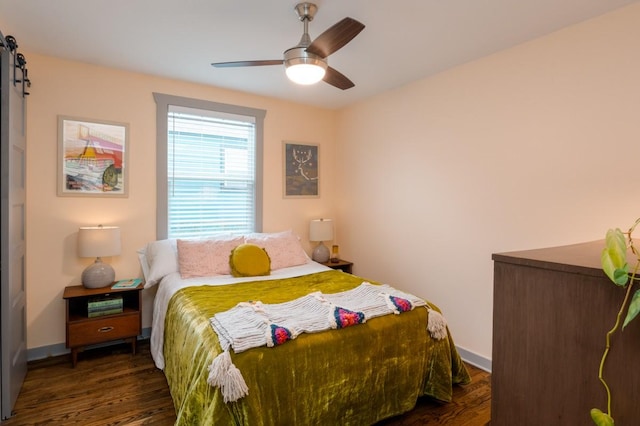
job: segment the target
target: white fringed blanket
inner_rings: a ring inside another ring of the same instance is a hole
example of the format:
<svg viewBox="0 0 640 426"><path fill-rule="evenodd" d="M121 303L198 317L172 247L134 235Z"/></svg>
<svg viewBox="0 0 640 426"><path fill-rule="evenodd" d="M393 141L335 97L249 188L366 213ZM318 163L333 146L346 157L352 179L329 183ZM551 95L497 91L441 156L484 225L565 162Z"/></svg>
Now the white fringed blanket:
<svg viewBox="0 0 640 426"><path fill-rule="evenodd" d="M220 387L225 402L235 401L247 395L248 390L241 373L232 363L229 350L239 353L255 347L267 346L271 347L279 345L295 338L302 333L311 333L326 330L343 328L365 322L369 319L388 314L399 314L424 305L429 312L428 329L433 338L439 340L447 336L446 323L444 319L438 312L431 309L425 301L413 295L399 291L388 285L373 285L364 281L360 286L344 292L329 294L316 292L288 302L277 304L264 304L258 301L240 303L229 310L215 315L210 320L213 329L217 333L223 352L215 358L209 368L208 384Z"/></svg>

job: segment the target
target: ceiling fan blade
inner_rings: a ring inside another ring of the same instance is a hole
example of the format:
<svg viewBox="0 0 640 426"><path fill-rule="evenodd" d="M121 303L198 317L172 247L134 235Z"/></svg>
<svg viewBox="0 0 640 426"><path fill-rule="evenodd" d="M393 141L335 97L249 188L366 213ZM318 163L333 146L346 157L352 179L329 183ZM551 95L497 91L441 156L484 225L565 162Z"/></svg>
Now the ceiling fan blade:
<svg viewBox="0 0 640 426"><path fill-rule="evenodd" d="M221 68L228 67L235 67L258 66L281 65L285 62L281 60L264 60L244 61L226 62L214 63L210 64L215 67Z"/></svg>
<svg viewBox="0 0 640 426"><path fill-rule="evenodd" d="M306 51L324 58L338 50L348 43L364 29L365 25L354 19L347 17L330 27L314 40L306 49Z"/></svg>
<svg viewBox="0 0 640 426"><path fill-rule="evenodd" d="M354 87L355 85L351 80L335 69L329 66L326 71L323 81L337 88L344 90Z"/></svg>

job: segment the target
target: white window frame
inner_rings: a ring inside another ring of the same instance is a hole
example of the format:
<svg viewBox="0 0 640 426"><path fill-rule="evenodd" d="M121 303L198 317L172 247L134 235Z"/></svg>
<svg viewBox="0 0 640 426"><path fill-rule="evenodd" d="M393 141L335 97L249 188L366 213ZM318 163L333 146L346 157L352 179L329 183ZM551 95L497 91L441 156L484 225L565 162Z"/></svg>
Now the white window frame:
<svg viewBox="0 0 640 426"><path fill-rule="evenodd" d="M152 93L157 106L156 125L157 133L156 160L156 239L168 239L168 225L169 221L168 212L168 123L169 106L176 106L253 117L255 124L255 191L254 232L262 232L262 207L263 201L262 197L263 149L263 137L265 110L214 102L159 93Z"/></svg>

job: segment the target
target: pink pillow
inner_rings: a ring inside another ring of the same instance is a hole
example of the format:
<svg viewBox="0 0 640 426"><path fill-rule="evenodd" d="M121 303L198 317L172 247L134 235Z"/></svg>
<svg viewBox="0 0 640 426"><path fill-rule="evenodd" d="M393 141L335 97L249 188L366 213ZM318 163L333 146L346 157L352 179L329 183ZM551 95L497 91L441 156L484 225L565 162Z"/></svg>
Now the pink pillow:
<svg viewBox="0 0 640 426"><path fill-rule="evenodd" d="M308 262L308 256L302 247L298 238L291 230L275 233L253 234L245 236L245 243L254 244L265 249L271 260L271 270L275 270L287 267L304 264Z"/></svg>
<svg viewBox="0 0 640 426"><path fill-rule="evenodd" d="M229 256L231 252L235 247L244 242L243 237L234 237L236 238L224 239L190 240L177 240L178 255L180 274L183 279L188 278L212 276L217 275L227 275L231 273L229 265Z"/></svg>

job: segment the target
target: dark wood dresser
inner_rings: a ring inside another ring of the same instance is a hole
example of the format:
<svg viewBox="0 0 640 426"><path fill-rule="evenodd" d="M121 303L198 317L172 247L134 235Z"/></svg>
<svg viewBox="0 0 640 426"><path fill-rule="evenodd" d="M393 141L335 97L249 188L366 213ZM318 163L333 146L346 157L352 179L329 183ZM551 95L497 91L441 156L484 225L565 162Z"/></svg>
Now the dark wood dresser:
<svg viewBox="0 0 640 426"><path fill-rule="evenodd" d="M494 291L492 369L492 426L535 425L593 425L590 416L591 407L607 411L606 393L597 376L601 357L605 347L605 334L614 324L625 290L614 285L600 269L600 255L605 241L598 241L567 246L506 253L494 254ZM614 335L604 374L613 395L612 415L617 425L640 425L640 318L636 318L623 332ZM635 284L634 291L640 288L640 284Z"/></svg>

